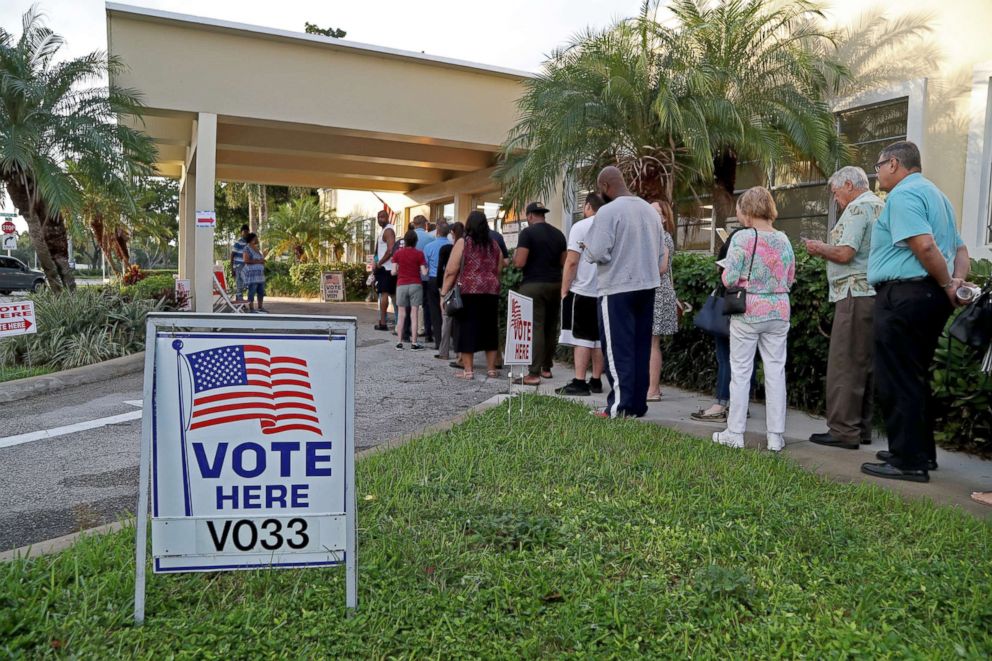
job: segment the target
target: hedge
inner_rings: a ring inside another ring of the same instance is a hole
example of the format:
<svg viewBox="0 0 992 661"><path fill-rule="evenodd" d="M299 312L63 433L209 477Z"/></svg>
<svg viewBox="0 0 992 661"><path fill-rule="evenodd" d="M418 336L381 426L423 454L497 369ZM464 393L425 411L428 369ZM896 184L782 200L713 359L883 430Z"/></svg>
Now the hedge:
<svg viewBox="0 0 992 661"><path fill-rule="evenodd" d="M791 293L792 315L786 370L789 405L822 415L825 407L825 380L833 306L828 300L825 264L823 260L797 252L796 281ZM946 331L932 369L937 406L938 442L945 448L992 456L992 382L980 371L980 356L955 342L952 350L953 356L948 369L947 352L947 336ZM716 375L716 364L713 338L694 327L691 313L684 315L679 332L668 340L664 352L663 380L674 385L698 391L713 392ZM678 253L673 264L674 283L679 299L690 303L697 312L717 283L717 270L712 256L693 253ZM982 280L989 275L991 263L973 262L973 280Z"/></svg>
<svg viewBox="0 0 992 661"><path fill-rule="evenodd" d="M364 264L332 263L325 264L313 263L300 263L292 265L289 269L289 277L291 282L297 289L297 295L320 296L320 282L321 274L325 272L339 271L344 273L345 293L347 301L363 301L367 295L369 288L366 284L368 273Z"/></svg>

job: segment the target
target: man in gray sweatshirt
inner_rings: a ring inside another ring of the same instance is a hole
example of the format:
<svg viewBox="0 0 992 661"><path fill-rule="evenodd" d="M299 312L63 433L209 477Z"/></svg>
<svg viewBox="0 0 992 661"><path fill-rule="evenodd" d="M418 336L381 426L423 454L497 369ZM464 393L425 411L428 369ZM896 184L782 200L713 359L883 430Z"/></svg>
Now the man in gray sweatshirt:
<svg viewBox="0 0 992 661"><path fill-rule="evenodd" d="M646 394L648 389L654 295L654 289L660 285L659 260L661 240L659 215L648 203L629 192L619 168L610 166L603 169L598 176L598 189L607 203L597 211L596 221L586 236L585 259L597 265L600 334L611 391L608 396L606 409L598 414L602 417L643 416L647 410Z"/></svg>

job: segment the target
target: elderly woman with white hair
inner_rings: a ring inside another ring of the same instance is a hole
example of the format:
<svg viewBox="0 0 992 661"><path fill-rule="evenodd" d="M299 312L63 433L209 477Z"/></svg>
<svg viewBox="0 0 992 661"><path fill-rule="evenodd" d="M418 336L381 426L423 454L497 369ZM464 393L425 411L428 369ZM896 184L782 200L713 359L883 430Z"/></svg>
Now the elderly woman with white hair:
<svg viewBox="0 0 992 661"><path fill-rule="evenodd" d="M826 374L826 419L828 431L811 435L810 441L816 444L853 450L871 442L873 410L873 326L875 291L868 282L867 276L872 230L884 207L884 203L871 191L867 174L860 167L849 166L839 169L829 180L830 189L839 210L843 212L829 233L827 243L815 240L804 240L807 252L826 259L830 301L835 306Z"/></svg>

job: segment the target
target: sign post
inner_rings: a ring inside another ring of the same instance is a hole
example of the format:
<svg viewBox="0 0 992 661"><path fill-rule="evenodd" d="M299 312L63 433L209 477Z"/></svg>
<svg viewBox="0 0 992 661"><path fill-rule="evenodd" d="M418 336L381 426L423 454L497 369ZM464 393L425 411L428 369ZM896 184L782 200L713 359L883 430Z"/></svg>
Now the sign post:
<svg viewBox="0 0 992 661"><path fill-rule="evenodd" d="M342 301L346 300L346 296L344 278L344 273L339 271L337 272L328 272L322 273L321 286L322 302L337 301Z"/></svg>
<svg viewBox="0 0 992 661"><path fill-rule="evenodd" d="M2 233L2 249L7 250L7 256L10 257L11 251L17 249L17 241L16 226L10 218L15 214L5 212L0 214L0 217L6 218L0 224L0 233Z"/></svg>
<svg viewBox="0 0 992 661"><path fill-rule="evenodd" d="M511 290L508 295L506 332L503 364L509 366L509 378L512 385L513 379L513 365L529 366L532 362L534 323L533 322L533 299ZM527 370L522 368L520 376L522 380ZM524 403L521 398L521 410Z"/></svg>
<svg viewBox="0 0 992 661"><path fill-rule="evenodd" d="M357 321L351 318L286 315L244 319L221 314L156 313L148 314L136 542L135 623L144 622L145 546L149 502L152 516L152 564L154 573L202 572L247 569L346 566L346 607L357 608L356 504L354 478L354 394Z"/></svg>

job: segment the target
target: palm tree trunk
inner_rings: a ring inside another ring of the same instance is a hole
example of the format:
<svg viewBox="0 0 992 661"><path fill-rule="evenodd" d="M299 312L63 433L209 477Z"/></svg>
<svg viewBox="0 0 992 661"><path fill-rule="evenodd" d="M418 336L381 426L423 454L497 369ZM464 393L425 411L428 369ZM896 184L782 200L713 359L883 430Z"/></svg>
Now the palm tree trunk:
<svg viewBox="0 0 992 661"><path fill-rule="evenodd" d="M30 195L26 186L15 177L6 182L7 193L22 217L26 220L32 245L38 257L38 261L52 290L58 292L62 290L63 284L55 261L50 253L45 239L43 222L44 212L40 201L32 204Z"/></svg>
<svg viewBox="0 0 992 661"><path fill-rule="evenodd" d="M736 202L734 193L736 186L737 163L737 155L731 149L724 149L714 159L714 179L712 191L714 210L717 227L724 227L726 219L736 215Z"/></svg>
<svg viewBox="0 0 992 661"><path fill-rule="evenodd" d="M68 243L68 236L64 219L60 213L48 214L43 223L45 240L52 258L55 263L63 288L73 292L76 287L75 279L70 266Z"/></svg>

